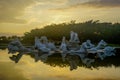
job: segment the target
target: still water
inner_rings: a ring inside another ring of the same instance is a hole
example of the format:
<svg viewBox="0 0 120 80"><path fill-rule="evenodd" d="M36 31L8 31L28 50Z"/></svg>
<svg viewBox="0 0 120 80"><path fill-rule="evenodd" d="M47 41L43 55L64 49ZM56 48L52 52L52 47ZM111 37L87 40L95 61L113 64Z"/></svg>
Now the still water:
<svg viewBox="0 0 120 80"><path fill-rule="evenodd" d="M69 64L65 63L62 66L62 62L58 61L55 61L58 59L52 59L54 60L47 59L51 61L49 61L45 63L40 61L40 60L37 62L35 62L34 58L33 58L28 55L23 55L19 62L17 63L16 63L8 58L12 55L10 54L6 54L8 53L7 49L3 50L0 50L0 80L120 80L120 68L119 63L118 66L116 61L116 66L112 64L103 64L101 62L102 66L99 66L98 64L97 68L93 68L91 69L81 65L76 70L72 70L72 71L68 68L70 68ZM119 61L117 62L120 63ZM109 63L109 61L107 62Z"/></svg>

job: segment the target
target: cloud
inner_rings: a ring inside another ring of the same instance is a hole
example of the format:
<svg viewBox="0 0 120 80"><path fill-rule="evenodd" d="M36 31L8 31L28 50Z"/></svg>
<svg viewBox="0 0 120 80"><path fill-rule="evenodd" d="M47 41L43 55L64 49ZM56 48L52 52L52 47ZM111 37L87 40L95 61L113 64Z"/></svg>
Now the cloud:
<svg viewBox="0 0 120 80"><path fill-rule="evenodd" d="M111 8L116 7L120 7L120 0L91 0L87 2L86 2L80 5L86 5L96 7L110 7Z"/></svg>
<svg viewBox="0 0 120 80"><path fill-rule="evenodd" d="M68 3L64 6L58 8L50 9L53 10L61 10L59 11L64 10L65 11L66 10L70 10L82 8L91 8L89 7L94 8L111 8L120 7L120 0L83 0L85 1L81 0L75 0L77 1L73 0L68 0Z"/></svg>
<svg viewBox="0 0 120 80"><path fill-rule="evenodd" d="M33 0L0 0L0 11L1 9L0 14L0 23L23 23L27 22L23 19L17 18L23 15L26 8L35 3L34 2Z"/></svg>

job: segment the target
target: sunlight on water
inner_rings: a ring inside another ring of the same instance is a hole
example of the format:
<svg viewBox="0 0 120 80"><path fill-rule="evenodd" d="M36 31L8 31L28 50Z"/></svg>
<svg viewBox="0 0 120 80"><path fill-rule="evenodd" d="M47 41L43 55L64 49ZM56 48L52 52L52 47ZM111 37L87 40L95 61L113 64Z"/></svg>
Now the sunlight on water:
<svg viewBox="0 0 120 80"><path fill-rule="evenodd" d="M110 79L120 80L120 75L119 77L120 71L120 67L117 67L117 68L113 66L111 67L97 67L100 69L94 69L93 67L93 70L86 68L82 67L78 67L78 69L76 70L71 71L70 72L69 67L63 67L63 68L58 66L54 67L51 66L40 61L36 62L35 63L34 59L27 55L23 55L21 59L18 63L15 63L9 59L10 54L6 54L9 52L6 50L0 50L0 80L17 80L15 79L20 80L99 80L97 79L102 80Z"/></svg>

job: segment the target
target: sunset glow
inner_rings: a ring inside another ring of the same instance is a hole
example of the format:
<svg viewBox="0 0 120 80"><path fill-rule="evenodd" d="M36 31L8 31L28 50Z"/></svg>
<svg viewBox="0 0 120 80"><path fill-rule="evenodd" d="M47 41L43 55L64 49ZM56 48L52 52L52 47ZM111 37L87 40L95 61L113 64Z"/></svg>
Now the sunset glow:
<svg viewBox="0 0 120 80"><path fill-rule="evenodd" d="M120 22L120 0L0 0L0 34L21 34L21 35L35 28L41 28L48 24L57 23L68 22L72 20L76 20L76 22L82 22L87 21L92 19L95 20L99 20L102 22L111 22L113 23Z"/></svg>

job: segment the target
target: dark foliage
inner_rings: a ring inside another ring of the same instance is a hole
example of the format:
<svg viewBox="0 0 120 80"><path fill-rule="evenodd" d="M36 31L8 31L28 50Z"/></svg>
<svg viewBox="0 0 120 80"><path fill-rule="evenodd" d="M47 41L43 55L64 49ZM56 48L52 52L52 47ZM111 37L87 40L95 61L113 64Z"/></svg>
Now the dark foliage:
<svg viewBox="0 0 120 80"><path fill-rule="evenodd" d="M41 29L34 29L29 32L27 32L25 33L23 38L23 42L30 43L34 44L32 43L34 43L34 38L35 36L39 37L43 36L43 35L48 37L49 40L53 40L57 42L59 42L62 38L64 35L67 39L68 41L70 36L70 31L74 31L78 33L80 41L82 42L88 39L89 39L93 42L96 43L102 39L104 39L106 42L114 44L120 44L120 23L113 23L115 24L104 22L105 23L101 23L97 20L98 21L89 20L91 21L87 21L82 23L75 23L75 21L72 21L68 23L54 24L48 25Z"/></svg>

